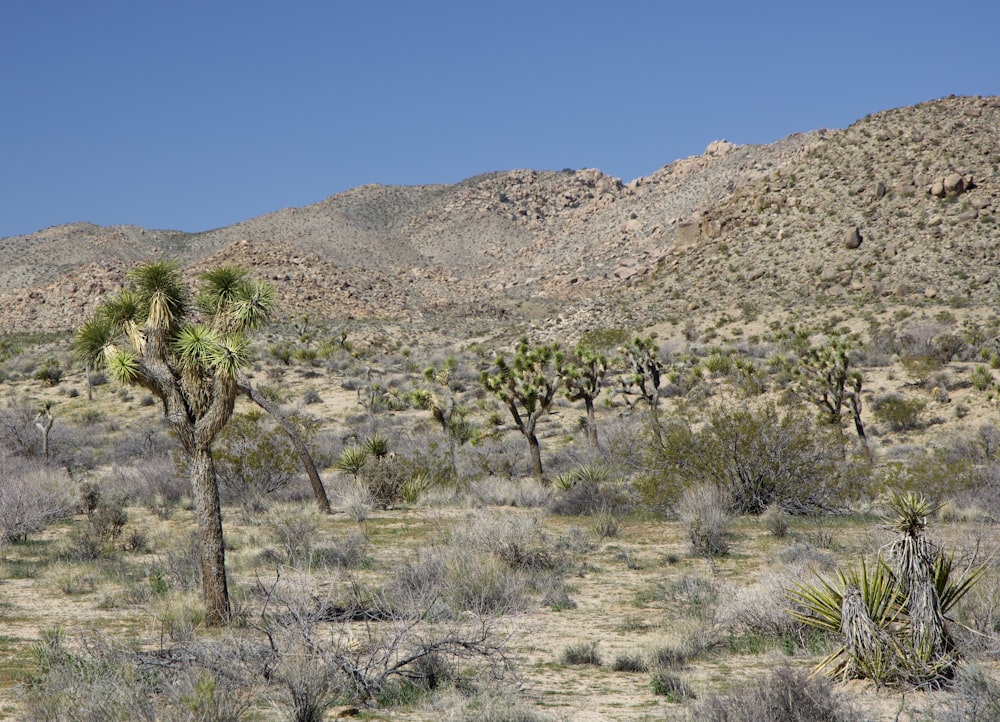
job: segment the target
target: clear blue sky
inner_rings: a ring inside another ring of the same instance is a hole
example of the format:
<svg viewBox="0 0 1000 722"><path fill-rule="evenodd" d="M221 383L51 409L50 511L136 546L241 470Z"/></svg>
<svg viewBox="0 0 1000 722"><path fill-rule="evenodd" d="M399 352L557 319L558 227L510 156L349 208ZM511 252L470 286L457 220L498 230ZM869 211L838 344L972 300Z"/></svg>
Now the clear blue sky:
<svg viewBox="0 0 1000 722"><path fill-rule="evenodd" d="M400 184L451 183L479 173L514 168L552 169L594 167L629 181L678 158L700 153L714 139L763 144L800 130L843 127L869 113L953 94L1000 95L1000 3L995 0L868 2L709 2L546 0L352 0L0 0L0 238L75 220L194 231L215 228L288 206L302 206L364 183Z"/></svg>

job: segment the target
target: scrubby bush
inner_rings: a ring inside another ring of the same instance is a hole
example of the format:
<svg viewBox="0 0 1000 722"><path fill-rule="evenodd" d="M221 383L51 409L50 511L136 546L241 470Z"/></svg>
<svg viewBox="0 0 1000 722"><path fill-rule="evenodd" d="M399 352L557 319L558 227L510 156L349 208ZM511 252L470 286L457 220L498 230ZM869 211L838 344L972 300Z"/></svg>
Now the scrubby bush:
<svg viewBox="0 0 1000 722"><path fill-rule="evenodd" d="M238 503L245 513L262 513L265 509L268 498L288 485L300 468L299 459L288 437L282 430L266 420L260 412L235 415L220 434L213 450L216 473L225 501Z"/></svg>
<svg viewBox="0 0 1000 722"><path fill-rule="evenodd" d="M936 714L934 719L940 722L976 722L980 720L1000 720L1000 681L988 674L982 667L975 665L965 665L959 668L954 684L952 698L943 711Z"/></svg>
<svg viewBox="0 0 1000 722"><path fill-rule="evenodd" d="M548 507L552 513L571 516L596 514L604 511L619 515L626 513L634 506L633 492L623 479L611 477L607 466L589 464L581 466L556 478L553 484L558 490Z"/></svg>
<svg viewBox="0 0 1000 722"><path fill-rule="evenodd" d="M648 671L648 665L641 655L633 654L623 654L616 657L612 664L612 670L616 672L633 673L642 673Z"/></svg>
<svg viewBox="0 0 1000 722"><path fill-rule="evenodd" d="M761 516L761 520L768 531L776 538L783 538L787 536L789 527L789 514L777 505L772 505L767 508Z"/></svg>
<svg viewBox="0 0 1000 722"><path fill-rule="evenodd" d="M976 365L970 375L970 381L973 387L980 392L984 392L991 388L993 384L993 377L988 367L984 365Z"/></svg>
<svg viewBox="0 0 1000 722"><path fill-rule="evenodd" d="M811 677L803 671L779 667L769 678L742 684L729 694L708 696L698 705L694 713L696 719L706 722L803 722L860 722L865 718L847 703L838 697L829 681Z"/></svg>
<svg viewBox="0 0 1000 722"><path fill-rule="evenodd" d="M75 528L70 539L70 555L80 560L90 560L112 555L116 551L127 546L122 540L124 531L129 519L126 507L127 497L123 494L102 490L97 484L82 484L80 505L87 518L85 523Z"/></svg>
<svg viewBox="0 0 1000 722"><path fill-rule="evenodd" d="M70 517L73 513L76 503L71 491L72 483L65 472L38 465L27 460L8 457L0 454L0 545L26 538L29 534L38 532L56 521Z"/></svg>
<svg viewBox="0 0 1000 722"><path fill-rule="evenodd" d="M601 666L601 659L597 648L598 644L595 640L567 645L563 650L560 656L560 661L566 665L584 665Z"/></svg>
<svg viewBox="0 0 1000 722"><path fill-rule="evenodd" d="M692 698L696 695L676 672L668 668L654 669L651 675L651 686L653 694L664 697L671 702L680 702L686 699Z"/></svg>
<svg viewBox="0 0 1000 722"><path fill-rule="evenodd" d="M891 430L898 432L919 428L921 415L926 406L926 402L917 398L908 398L898 394L886 394L876 398L871 405L873 414L878 421L889 426Z"/></svg>
<svg viewBox="0 0 1000 722"><path fill-rule="evenodd" d="M403 491L410 478L404 465L398 462L396 458L384 457L375 457L369 459L361 469L358 479L361 484L368 492L375 506L382 508L387 508L402 500Z"/></svg>
<svg viewBox="0 0 1000 722"><path fill-rule="evenodd" d="M843 505L859 485L859 475L841 465L838 442L830 439L805 417L794 411L780 411L771 404L760 408L716 406L709 411L700 427L691 420L679 419L666 425L660 437L650 445L649 473L637 485L646 502L656 506L668 505L678 499L685 488L709 480L728 493L730 512L759 514L772 504L792 513L814 512Z"/></svg>
<svg viewBox="0 0 1000 722"><path fill-rule="evenodd" d="M726 535L732 518L728 510L731 506L728 495L714 484L708 483L690 487L684 491L677 505L677 512L687 531L695 555L708 557L725 555L729 548Z"/></svg>

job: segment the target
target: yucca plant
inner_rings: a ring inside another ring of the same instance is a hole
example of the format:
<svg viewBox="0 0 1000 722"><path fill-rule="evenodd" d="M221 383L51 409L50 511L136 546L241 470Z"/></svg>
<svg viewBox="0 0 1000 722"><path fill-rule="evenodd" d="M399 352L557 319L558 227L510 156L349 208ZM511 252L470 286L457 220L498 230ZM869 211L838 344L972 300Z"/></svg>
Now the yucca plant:
<svg viewBox="0 0 1000 722"><path fill-rule="evenodd" d="M334 467L338 470L346 472L357 478L361 470L368 458L369 452L367 448L358 446L351 446L343 449L334 462Z"/></svg>
<svg viewBox="0 0 1000 722"><path fill-rule="evenodd" d="M940 553L924 535L927 519L937 508L926 499L912 492L903 494L891 493L889 502L890 526L900 534L889 548L889 560L898 584L908 602L909 626L913 650L920 661L931 664L947 658L954 646L946 632L938 587L935 582L934 560Z"/></svg>
<svg viewBox="0 0 1000 722"><path fill-rule="evenodd" d="M378 459L386 458L390 453L390 446L388 438L378 433L374 433L365 439L363 448L366 453Z"/></svg>
<svg viewBox="0 0 1000 722"><path fill-rule="evenodd" d="M412 475L403 485L401 492L402 500L409 504L415 504L425 494L436 485L436 480L431 476L425 472L419 472Z"/></svg>
<svg viewBox="0 0 1000 722"><path fill-rule="evenodd" d="M843 679L868 678L878 684L889 682L898 664L899 646L895 639L900 621L904 613L905 601L901 596L888 566L879 558L871 567L862 559L859 569L839 569L833 582L818 575L814 582L799 584L789 590L788 595L797 606L789 612L794 619L833 635L843 635L843 643L817 665L816 671L826 670L830 675Z"/></svg>
<svg viewBox="0 0 1000 722"><path fill-rule="evenodd" d="M890 545L887 561L880 556L871 567L863 559L858 570L838 571L836 580L831 582L818 575L816 581L797 585L788 591L789 598L797 606L790 614L800 622L843 637L842 645L817 665L816 672L825 669L834 676L868 678L877 684L902 683L923 686L938 686L953 676L958 653L947 630L948 613L972 588L985 571L985 565L969 567L960 575L954 574L954 555L946 555L923 536L927 520L936 508L922 496L911 494L891 494L889 505L891 515L887 519L900 536Z"/></svg>

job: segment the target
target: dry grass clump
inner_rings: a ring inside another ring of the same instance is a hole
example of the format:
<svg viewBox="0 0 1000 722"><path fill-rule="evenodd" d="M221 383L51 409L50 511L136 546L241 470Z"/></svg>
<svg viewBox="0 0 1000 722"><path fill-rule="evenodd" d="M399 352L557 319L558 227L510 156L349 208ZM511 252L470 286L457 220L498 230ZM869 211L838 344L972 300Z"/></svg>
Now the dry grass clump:
<svg viewBox="0 0 1000 722"><path fill-rule="evenodd" d="M562 664L574 666L583 665L600 666L602 663L601 657L598 651L598 642L593 640L583 642L575 643L565 646L560 655L560 660Z"/></svg>
<svg viewBox="0 0 1000 722"><path fill-rule="evenodd" d="M837 695L831 683L823 678L810 677L806 672L783 667L776 670L770 677L741 685L728 694L708 696L695 707L694 718L708 722L819 722L860 722L865 718Z"/></svg>
<svg viewBox="0 0 1000 722"><path fill-rule="evenodd" d="M729 511L730 501L729 496L719 487L711 482L690 487L683 492L677 504L677 513L687 530L693 553L699 556L711 557L725 555L729 549L727 534L732 518Z"/></svg>

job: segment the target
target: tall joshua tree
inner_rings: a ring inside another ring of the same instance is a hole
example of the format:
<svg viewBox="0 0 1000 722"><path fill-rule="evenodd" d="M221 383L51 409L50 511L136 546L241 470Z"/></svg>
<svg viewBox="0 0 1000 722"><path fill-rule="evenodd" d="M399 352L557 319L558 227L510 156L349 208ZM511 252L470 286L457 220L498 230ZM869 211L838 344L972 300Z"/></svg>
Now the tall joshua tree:
<svg viewBox="0 0 1000 722"><path fill-rule="evenodd" d="M871 455L861 417L862 409L861 393L863 382L861 372L850 368L850 355L852 345L849 339L838 334L833 334L823 343L816 346L808 345L798 350L798 359L789 365L796 382L793 391L813 404L819 409L821 420L833 426L841 440L841 449L843 450L842 414L846 408L850 411L864 458L870 462Z"/></svg>
<svg viewBox="0 0 1000 722"><path fill-rule="evenodd" d="M559 373L564 384L566 397L571 401L583 401L585 405L588 437L592 450L598 447L598 436L595 415L594 402L601 392L608 369L608 359L603 353L579 345L573 353L572 358L563 359L559 366Z"/></svg>
<svg viewBox="0 0 1000 722"><path fill-rule="evenodd" d="M217 625L229 621L230 609L225 566L221 510L212 450L214 440L230 419L248 358L248 334L263 325L270 316L274 293L272 286L247 279L245 271L225 266L201 275L202 289L192 303L176 263L157 260L130 273L131 285L103 303L76 334L76 351L85 361L104 366L118 382L145 388L161 401L164 413L187 458L197 518L206 623Z"/></svg>
<svg viewBox="0 0 1000 722"><path fill-rule="evenodd" d="M641 401L647 405L650 416L650 428L658 443L662 436L659 414L659 403L661 388L661 380L664 375L664 366L652 336L644 338L636 336L628 345L618 348L626 369L619 379L618 393L623 396L630 407Z"/></svg>
<svg viewBox="0 0 1000 722"><path fill-rule="evenodd" d="M538 420L549 411L560 383L557 369L562 362L562 354L557 345L529 346L527 338L521 337L511 362L501 355L494 360L492 373L488 370L482 373L482 385L492 393L507 407L516 427L528 442L534 476L540 479L544 477L536 428Z"/></svg>

